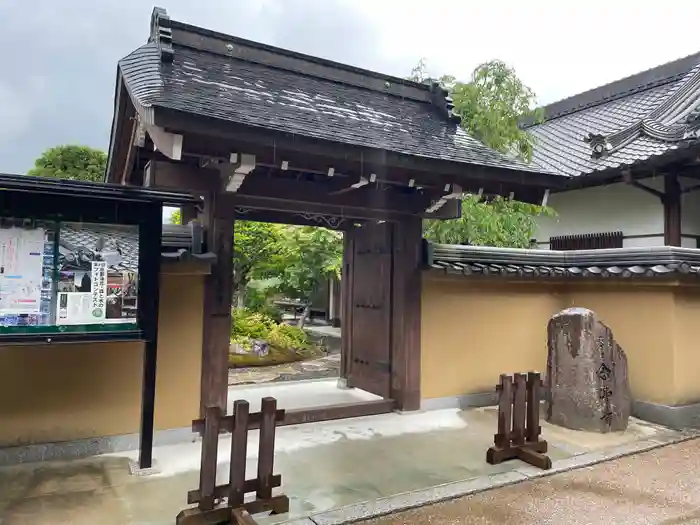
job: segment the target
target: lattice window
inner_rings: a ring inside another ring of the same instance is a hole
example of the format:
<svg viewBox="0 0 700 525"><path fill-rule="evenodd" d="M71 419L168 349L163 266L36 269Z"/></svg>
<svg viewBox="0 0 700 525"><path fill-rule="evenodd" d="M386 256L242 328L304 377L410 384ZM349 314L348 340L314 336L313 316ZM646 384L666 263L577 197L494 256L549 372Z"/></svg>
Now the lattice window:
<svg viewBox="0 0 700 525"><path fill-rule="evenodd" d="M583 250L598 249L623 248L623 231L617 231L615 232L607 232L550 237L550 249L555 250Z"/></svg>

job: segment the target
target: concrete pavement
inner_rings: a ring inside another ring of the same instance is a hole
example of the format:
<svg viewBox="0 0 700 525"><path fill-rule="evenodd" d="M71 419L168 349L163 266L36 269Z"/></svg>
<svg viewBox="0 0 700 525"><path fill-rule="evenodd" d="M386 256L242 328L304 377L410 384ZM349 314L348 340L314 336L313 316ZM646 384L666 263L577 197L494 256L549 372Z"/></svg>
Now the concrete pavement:
<svg viewBox="0 0 700 525"><path fill-rule="evenodd" d="M512 523L523 525L563 524L580 525L681 525L700 524L700 439L688 441L584 468L520 483L364 522L363 525L489 525Z"/></svg>

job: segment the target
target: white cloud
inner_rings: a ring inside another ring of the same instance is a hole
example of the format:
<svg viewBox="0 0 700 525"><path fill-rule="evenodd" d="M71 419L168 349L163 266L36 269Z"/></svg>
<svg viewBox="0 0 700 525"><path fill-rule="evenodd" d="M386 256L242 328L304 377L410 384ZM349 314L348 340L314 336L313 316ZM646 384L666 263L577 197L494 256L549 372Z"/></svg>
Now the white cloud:
<svg viewBox="0 0 700 525"><path fill-rule="evenodd" d="M31 77L26 79L20 79L21 83L15 85L0 81L0 145L4 142L17 137L29 131L39 108L37 101L41 101L46 88L46 79L42 77Z"/></svg>

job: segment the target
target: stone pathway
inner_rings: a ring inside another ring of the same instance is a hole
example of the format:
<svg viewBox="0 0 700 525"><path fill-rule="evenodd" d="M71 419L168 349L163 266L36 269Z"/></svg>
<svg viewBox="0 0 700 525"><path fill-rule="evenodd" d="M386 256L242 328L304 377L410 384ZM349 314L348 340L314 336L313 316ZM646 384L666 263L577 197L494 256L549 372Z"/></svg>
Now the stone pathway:
<svg viewBox="0 0 700 525"><path fill-rule="evenodd" d="M523 481L509 490L541 483L540 472L516 460L493 466L483 461L498 421L496 408L463 410L445 410L376 416L281 427L276 432L275 472L283 477L282 491L290 497L290 514L255 517L260 525L277 525L292 519L296 525L339 525L460 496L508 482ZM0 524L5 525L173 525L176 514L187 506L186 493L198 485L202 441L198 441L155 447L154 455L161 473L142 477L129 475L128 462L139 455L134 451L71 461L51 461L0 468ZM587 480L534 490L528 494L495 497L473 508L486 512L493 502L496 521L467 521L462 523L547 523L576 525L580 523L622 524L643 522L628 520L614 507L607 520L598 508L592 514L594 522L562 516L546 498L552 498L563 510L598 505L603 497L615 498L621 490L631 495L627 505L641 505L643 510L666 504L680 515L692 513L695 502L700 500L700 478L691 476L700 465L700 446L669 459L647 460L645 470L629 471L621 477L603 472L590 490ZM544 437L549 441L555 470L603 460L614 454L635 452L683 437L680 433L632 419L627 432L602 435L558 429L543 424ZM360 392L336 388L333 380L292 385L283 383L239 388L250 392L251 410L259 410L260 397L271 395L280 399L281 408L299 408L322 400L329 404L343 403L359 396ZM219 484L224 482L230 471L225 458L231 446L230 435L220 436ZM255 430L249 437L247 468L249 477L254 477L257 466L257 436ZM460 513L451 521L433 521L418 516L402 521L374 522L380 525L402 523L414 525L460 523ZM518 512L529 512L525 520L510 519ZM684 485L687 489L687 502L680 501ZM462 509L462 515L477 515L475 511ZM555 519L549 521L544 509L549 509Z"/></svg>
<svg viewBox="0 0 700 525"><path fill-rule="evenodd" d="M363 522L364 525L491 525L513 523L525 525L556 524L586 525L590 524L661 525L700 524L700 478L697 473L700 468L700 440L696 439L593 466L504 487Z"/></svg>
<svg viewBox="0 0 700 525"><path fill-rule="evenodd" d="M340 354L334 354L320 358L275 366L238 368L229 370L229 386L251 384L269 383L338 377L340 366Z"/></svg>

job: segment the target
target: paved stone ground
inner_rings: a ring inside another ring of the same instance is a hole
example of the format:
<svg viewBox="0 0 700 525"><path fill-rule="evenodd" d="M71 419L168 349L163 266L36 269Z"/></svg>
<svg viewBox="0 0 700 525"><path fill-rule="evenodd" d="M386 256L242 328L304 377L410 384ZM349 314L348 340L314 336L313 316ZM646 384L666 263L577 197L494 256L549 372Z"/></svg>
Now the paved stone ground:
<svg viewBox="0 0 700 525"><path fill-rule="evenodd" d="M272 366L229 369L229 386L239 385L269 383L338 377L340 366L340 354L335 354L316 359Z"/></svg>
<svg viewBox="0 0 700 525"><path fill-rule="evenodd" d="M363 525L435 525L556 524L586 525L590 524L661 525L700 524L700 440L696 439L585 468L521 483L364 522Z"/></svg>
<svg viewBox="0 0 700 525"><path fill-rule="evenodd" d="M275 472L283 475L282 491L290 497L290 514L275 516L255 516L260 525L271 525L297 518L297 525L335 525L363 519L391 504L388 511L415 506L513 481L532 479L541 473L516 460L493 466L485 462L485 451L492 442L498 411L492 407L483 409L445 410L375 416L278 428L276 435ZM162 473L139 478L128 474L128 460L138 457L135 451L72 461L54 461L0 468L0 525L173 525L176 514L186 506L186 493L198 485L201 441L155 447L154 456ZM632 419L627 432L602 435L551 427L543 422L543 436L548 440L555 469L613 457L613 453L637 451L671 441L684 434ZM230 388L251 401L251 410L259 410L260 398L269 395L279 398L281 407L289 409L318 404L319 398L330 404L352 401L361 394L353 390L337 389L333 380L293 384L282 383ZM673 463L648 462L646 471L632 473L619 484L631 491L640 490L638 478L661 479L660 491L674 480L674 471L694 472L700 462L698 452L694 463L682 457ZM231 446L230 436L220 436L219 484L224 482L230 469L226 458ZM591 506L592 498L578 482L556 501L565 507L578 497ZM251 432L248 450L248 477L254 477L257 466L257 431ZM511 498L516 504L529 510L528 503L547 506L539 500L523 496ZM690 490L700 488L700 481L687 476L678 479ZM617 513L611 519L594 523L629 523ZM507 515L505 521L478 521L470 523L521 523ZM540 491L540 499L546 500L558 488ZM432 522L420 518L407 521L413 525ZM700 498L700 491L694 492L689 502ZM522 523L545 523L531 519ZM570 525L587 522L569 520ZM432 523L461 523L453 520ZM693 512L688 505L682 511ZM553 523L567 523L557 518Z"/></svg>

